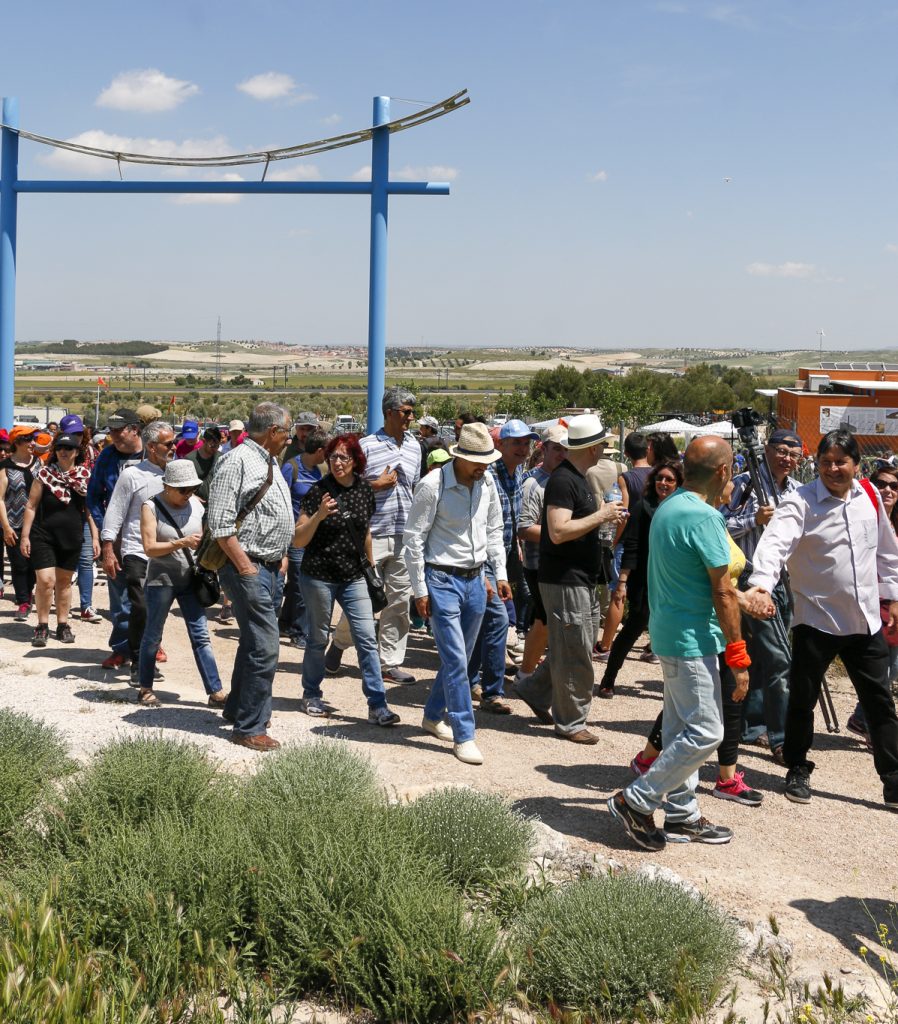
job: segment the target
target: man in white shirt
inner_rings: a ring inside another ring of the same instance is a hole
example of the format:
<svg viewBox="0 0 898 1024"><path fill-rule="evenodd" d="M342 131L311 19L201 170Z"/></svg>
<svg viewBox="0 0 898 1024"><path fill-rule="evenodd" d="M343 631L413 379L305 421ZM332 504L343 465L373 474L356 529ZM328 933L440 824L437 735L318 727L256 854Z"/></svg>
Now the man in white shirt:
<svg viewBox="0 0 898 1024"><path fill-rule="evenodd" d="M770 594L787 565L795 601L790 687L783 755L788 770L784 795L795 803L808 803L811 797L810 776L815 764L806 758L813 742L814 713L825 672L836 656L840 657L856 691L867 720L875 767L883 782L885 805L898 808L898 719L888 686L888 653L880 616L880 599L889 601L888 632L898 630L898 541L877 493L862 486L856 478L861 456L856 442L849 430L833 430L822 438L817 451L819 478L787 495L777 508L754 553L750 584Z"/></svg>
<svg viewBox="0 0 898 1024"><path fill-rule="evenodd" d="M482 764L483 758L474 741L475 726L467 666L486 607L485 563L489 560L496 573L498 594L503 600L511 598L505 563L502 508L493 477L485 472L488 465L500 459L485 424L473 423L462 426L458 443L449 450L455 460L423 478L416 490L403 536L403 551L419 616L429 617L441 664L424 710L422 727L436 738L453 742L455 756L465 764Z"/></svg>
<svg viewBox="0 0 898 1024"><path fill-rule="evenodd" d="M140 514L143 503L161 492L164 469L173 454L175 442L173 428L165 421L155 420L146 425L141 434L145 459L136 465L126 467L118 478L105 514L101 533L103 566L108 578L113 579L120 571L124 573L131 608L128 623L128 643L132 679L136 679L140 644L146 622L146 607L144 597L144 581L147 569L147 557L144 551L140 531ZM116 553L115 542L120 539L120 552Z"/></svg>

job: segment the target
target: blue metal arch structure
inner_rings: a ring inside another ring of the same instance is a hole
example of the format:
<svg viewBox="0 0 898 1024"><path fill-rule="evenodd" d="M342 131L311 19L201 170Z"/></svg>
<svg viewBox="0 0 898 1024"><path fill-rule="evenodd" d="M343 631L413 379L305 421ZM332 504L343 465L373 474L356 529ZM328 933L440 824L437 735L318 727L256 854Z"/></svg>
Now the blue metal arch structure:
<svg viewBox="0 0 898 1024"><path fill-rule="evenodd" d="M449 195L450 184L435 182L390 182L389 177L390 134L447 114L470 102L465 89L446 100L406 118L390 121L390 97L374 97L372 128L278 151L248 154L227 158L186 160L190 167L264 163L266 172L271 160L288 159L371 140L371 182L266 182L237 182L95 181L73 180L21 180L18 175L19 137L47 144L76 147L19 130L18 105L16 98L3 98L0 132L0 425L12 425L14 409L17 203L19 193L230 194L370 194L369 316L368 329L368 431L374 431L382 425L381 401L385 380L387 280L388 205L389 195ZM80 146L79 151L116 160L133 163L164 163L168 161L131 154L113 154Z"/></svg>

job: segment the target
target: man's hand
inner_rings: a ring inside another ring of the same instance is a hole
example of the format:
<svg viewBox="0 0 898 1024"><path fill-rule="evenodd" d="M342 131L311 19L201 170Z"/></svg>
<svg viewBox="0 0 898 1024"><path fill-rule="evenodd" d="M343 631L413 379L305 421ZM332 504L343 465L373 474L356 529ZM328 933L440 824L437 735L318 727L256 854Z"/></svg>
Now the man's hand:
<svg viewBox="0 0 898 1024"><path fill-rule="evenodd" d="M288 570L289 559L287 553L282 557L279 569L279 574L286 577Z"/></svg>
<svg viewBox="0 0 898 1024"><path fill-rule="evenodd" d="M753 617L761 619L773 618L777 612L771 595L759 587L753 587L743 593L744 605L744 610Z"/></svg>
<svg viewBox="0 0 898 1024"><path fill-rule="evenodd" d="M734 701L738 703L744 700L748 692L749 686L749 674L747 669L732 670L736 684L732 697Z"/></svg>
<svg viewBox="0 0 898 1024"><path fill-rule="evenodd" d="M887 633L891 636L894 636L897 631L898 633L898 601L894 601L889 603L889 620L885 628Z"/></svg>
<svg viewBox="0 0 898 1024"><path fill-rule="evenodd" d="M619 581L619 582L612 595L612 601L617 608L623 609L627 595L627 590L625 581Z"/></svg>
<svg viewBox="0 0 898 1024"><path fill-rule="evenodd" d="M388 465L376 479L369 481L374 491L378 491L395 487L398 481L398 473Z"/></svg>
<svg viewBox="0 0 898 1024"><path fill-rule="evenodd" d="M102 548L102 565L108 579L114 580L122 569L116 557L112 541L103 541Z"/></svg>
<svg viewBox="0 0 898 1024"><path fill-rule="evenodd" d="M599 525L609 522L619 524L628 514L622 502L619 501L615 502L605 502L600 510L596 514L596 523Z"/></svg>
<svg viewBox="0 0 898 1024"><path fill-rule="evenodd" d="M430 617L430 602L429 595L415 599L415 605L418 615L422 618L426 619Z"/></svg>
<svg viewBox="0 0 898 1024"><path fill-rule="evenodd" d="M773 506L765 505L763 506L759 506L755 514L755 518L756 526L763 527L769 523L773 516L775 510Z"/></svg>
<svg viewBox="0 0 898 1024"><path fill-rule="evenodd" d="M499 597L504 601L507 600L512 600L513 596L511 586L507 580L498 580L497 583Z"/></svg>

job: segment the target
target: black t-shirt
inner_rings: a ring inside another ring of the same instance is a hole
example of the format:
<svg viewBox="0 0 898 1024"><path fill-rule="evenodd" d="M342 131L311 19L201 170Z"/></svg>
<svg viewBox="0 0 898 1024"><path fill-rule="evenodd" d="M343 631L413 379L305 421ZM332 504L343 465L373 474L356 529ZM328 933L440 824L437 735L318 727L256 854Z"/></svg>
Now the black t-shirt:
<svg viewBox="0 0 898 1024"><path fill-rule="evenodd" d="M85 513L85 498L78 494L72 494L69 503L64 503L57 498L48 487L44 485L32 533L40 537L47 543L60 550L73 550L81 547L83 539L83 528Z"/></svg>
<svg viewBox="0 0 898 1024"><path fill-rule="evenodd" d="M360 577L362 573L358 549L342 515L336 513L319 524L303 555L302 572L311 577L328 582L346 582ZM368 481L356 475L352 486L344 488L329 477L312 486L301 501L301 511L310 517L316 515L325 492L338 497L344 514L350 518L361 541L365 538L375 507L375 495Z"/></svg>
<svg viewBox="0 0 898 1024"><path fill-rule="evenodd" d="M596 528L577 539L557 545L551 541L547 523L548 507L553 506L571 510L573 520L585 518L597 510L595 496L585 478L568 460L564 460L551 475L546 485L541 521L538 576L539 582L594 587L601 577L601 546Z"/></svg>
<svg viewBox="0 0 898 1024"><path fill-rule="evenodd" d="M634 467L622 475L627 485L631 505L635 499L642 497L646 483L652 467L646 466L642 467Z"/></svg>

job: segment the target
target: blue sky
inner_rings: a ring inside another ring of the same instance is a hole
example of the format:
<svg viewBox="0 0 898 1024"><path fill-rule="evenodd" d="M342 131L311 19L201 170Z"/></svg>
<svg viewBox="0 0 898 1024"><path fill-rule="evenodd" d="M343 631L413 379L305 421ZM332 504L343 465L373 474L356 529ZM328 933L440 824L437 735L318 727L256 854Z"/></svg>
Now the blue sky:
<svg viewBox="0 0 898 1024"><path fill-rule="evenodd" d="M654 0L415 3L159 0L151 4L50 1L4 9L0 94L19 97L21 127L57 138L119 139L117 146L204 155L295 144L368 125L374 94L433 102L467 86L473 103L446 118L392 137L393 175L452 181L452 196L391 199L388 334L391 344L644 346L815 347L820 327L831 349L898 346L898 142L898 2ZM367 327L368 198L362 197L245 197L234 203L178 202L169 197L23 195L19 202L18 338L210 338L221 314L224 336L308 343L364 343ZM371 152L363 145L277 168L329 180L363 174ZM115 176L115 166L65 165L41 147L21 142L21 177ZM394 99L394 116L417 109ZM150 176L146 169L130 166L127 178Z"/></svg>

